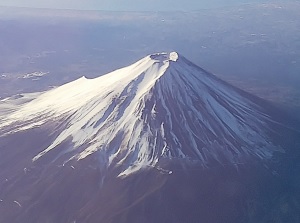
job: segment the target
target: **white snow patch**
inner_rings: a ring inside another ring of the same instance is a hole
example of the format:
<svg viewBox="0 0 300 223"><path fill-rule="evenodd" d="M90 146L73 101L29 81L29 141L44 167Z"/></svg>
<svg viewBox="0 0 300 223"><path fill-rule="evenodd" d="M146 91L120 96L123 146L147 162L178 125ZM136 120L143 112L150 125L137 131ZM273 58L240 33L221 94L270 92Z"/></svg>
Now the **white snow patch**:
<svg viewBox="0 0 300 223"><path fill-rule="evenodd" d="M19 207L23 207L22 206L19 202L15 200L15 201L12 202L16 203Z"/></svg>
<svg viewBox="0 0 300 223"><path fill-rule="evenodd" d="M171 52L169 56L169 59L172 61L177 61L179 57L178 53L176 52Z"/></svg>

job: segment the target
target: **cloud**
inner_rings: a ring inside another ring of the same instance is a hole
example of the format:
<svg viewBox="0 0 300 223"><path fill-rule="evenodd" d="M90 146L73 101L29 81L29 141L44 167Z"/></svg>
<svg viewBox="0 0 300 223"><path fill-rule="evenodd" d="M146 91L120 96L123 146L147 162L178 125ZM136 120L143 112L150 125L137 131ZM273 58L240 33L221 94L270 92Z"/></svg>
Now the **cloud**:
<svg viewBox="0 0 300 223"><path fill-rule="evenodd" d="M226 0L228 1L220 0L159 0L50 0L52 1L46 0L0 0L0 5L13 6L25 7L46 8L53 8L74 9L78 9L113 10L144 10L163 10L161 11L170 10L195 10L204 8L217 7L241 3L261 2L265 0Z"/></svg>

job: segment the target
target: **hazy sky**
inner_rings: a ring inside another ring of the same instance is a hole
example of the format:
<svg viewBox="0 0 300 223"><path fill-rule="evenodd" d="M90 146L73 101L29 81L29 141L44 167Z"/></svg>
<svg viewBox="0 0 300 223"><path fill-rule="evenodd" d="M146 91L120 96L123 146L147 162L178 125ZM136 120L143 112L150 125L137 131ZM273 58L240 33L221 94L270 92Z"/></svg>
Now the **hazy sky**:
<svg viewBox="0 0 300 223"><path fill-rule="evenodd" d="M0 6L14 6L25 7L48 8L78 9L85 9L108 10L164 10L194 10L206 8L219 7L227 6L240 3L263 2L268 2L268 0L251 0L253 1L245 0L0 0Z"/></svg>

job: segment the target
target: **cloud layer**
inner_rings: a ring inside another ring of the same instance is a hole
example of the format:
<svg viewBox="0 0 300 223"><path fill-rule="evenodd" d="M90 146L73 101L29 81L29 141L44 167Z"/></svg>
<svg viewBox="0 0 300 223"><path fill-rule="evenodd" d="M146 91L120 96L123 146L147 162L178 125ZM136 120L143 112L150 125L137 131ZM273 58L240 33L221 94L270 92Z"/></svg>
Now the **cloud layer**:
<svg viewBox="0 0 300 223"><path fill-rule="evenodd" d="M225 1L221 0L201 0L203 1L195 0L131 0L68 0L51 0L53 1L45 0L0 0L0 5L5 6L33 7L38 8L52 8L75 9L84 9L107 10L141 10L146 11L151 10L159 10L163 11L168 10L194 10L206 8L219 7L241 3L251 3L256 1L243 0L229 0ZM269 0L255 0L258 2L266 2Z"/></svg>

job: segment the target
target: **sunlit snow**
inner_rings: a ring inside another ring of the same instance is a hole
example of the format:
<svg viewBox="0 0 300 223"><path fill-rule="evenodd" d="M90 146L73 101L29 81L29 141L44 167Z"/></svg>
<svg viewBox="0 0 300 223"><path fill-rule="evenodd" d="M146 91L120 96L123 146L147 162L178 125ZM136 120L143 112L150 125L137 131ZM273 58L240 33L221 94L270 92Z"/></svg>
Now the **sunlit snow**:
<svg viewBox="0 0 300 223"><path fill-rule="evenodd" d="M1 134L8 134L40 126L46 123L55 121L64 122L66 127L62 130L50 145L34 157L33 161L39 159L71 137L73 146L62 151L60 155L67 154L73 152L68 159L80 160L98 151L104 166L116 165L122 168L120 176L127 175L147 167L156 165L162 156L169 159L175 158L199 160L204 166L212 159L221 162L236 163L245 155L252 155L262 158L270 158L274 150L279 149L269 143L263 130L269 119L256 104L233 88L189 62L175 52L150 55L127 67L112 72L94 79L88 79L84 77L46 92L24 95L19 98L11 98L0 101L0 126ZM167 173L172 174L172 170Z"/></svg>

